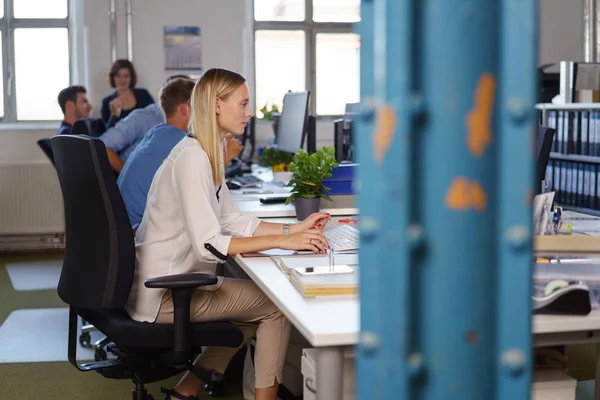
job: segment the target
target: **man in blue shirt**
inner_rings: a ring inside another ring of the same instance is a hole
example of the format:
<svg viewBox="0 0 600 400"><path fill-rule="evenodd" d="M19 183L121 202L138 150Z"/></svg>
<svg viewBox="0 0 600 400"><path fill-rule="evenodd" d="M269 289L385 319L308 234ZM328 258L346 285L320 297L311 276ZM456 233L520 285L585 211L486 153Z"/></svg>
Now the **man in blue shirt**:
<svg viewBox="0 0 600 400"><path fill-rule="evenodd" d="M84 118L89 118L92 107L88 101L86 89L82 86L70 86L60 91L57 99L64 116L60 126L57 132L58 135L65 134L70 134L73 124L78 120Z"/></svg>
<svg viewBox="0 0 600 400"><path fill-rule="evenodd" d="M111 166L116 172L120 173L125 162L150 129L160 124L165 122L165 116L163 111L159 105L152 104L141 109L137 109L132 112L124 119L120 121L113 127L108 130L99 137L105 144Z"/></svg>
<svg viewBox="0 0 600 400"><path fill-rule="evenodd" d="M149 130L139 142L126 161L117 181L133 228L137 227L141 221L146 203L147 195L155 173L177 143L187 135L188 126L191 114L189 103L195 82L188 78L179 78L169 82L161 89L160 98L160 106L166 118L166 123L160 123ZM132 117L137 110L126 118L123 122Z"/></svg>

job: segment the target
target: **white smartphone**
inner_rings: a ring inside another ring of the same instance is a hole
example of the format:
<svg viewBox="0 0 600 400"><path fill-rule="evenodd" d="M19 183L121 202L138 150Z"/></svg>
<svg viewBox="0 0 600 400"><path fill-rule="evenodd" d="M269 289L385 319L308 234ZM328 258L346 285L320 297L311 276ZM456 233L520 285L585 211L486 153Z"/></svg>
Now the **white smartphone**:
<svg viewBox="0 0 600 400"><path fill-rule="evenodd" d="M336 265L331 267L327 266L307 267L299 267L295 268L295 271L304 276L317 275L343 274L353 273L354 269L346 265Z"/></svg>

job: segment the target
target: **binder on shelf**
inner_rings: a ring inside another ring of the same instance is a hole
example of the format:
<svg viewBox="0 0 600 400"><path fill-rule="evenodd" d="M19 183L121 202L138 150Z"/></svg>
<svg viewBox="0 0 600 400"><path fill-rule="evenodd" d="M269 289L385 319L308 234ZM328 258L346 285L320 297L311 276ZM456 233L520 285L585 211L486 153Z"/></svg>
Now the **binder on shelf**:
<svg viewBox="0 0 600 400"><path fill-rule="evenodd" d="M600 156L600 112L596 111L594 111L594 124L593 145L593 150L590 155L599 156Z"/></svg>
<svg viewBox="0 0 600 400"><path fill-rule="evenodd" d="M589 112L584 111L581 114L580 133L581 131L581 145L580 154L585 155L589 155Z"/></svg>
<svg viewBox="0 0 600 400"><path fill-rule="evenodd" d="M575 135L575 130L574 119L576 113L567 111L565 111L564 117L565 121L566 145L565 154L575 154L575 142L576 144Z"/></svg>
<svg viewBox="0 0 600 400"><path fill-rule="evenodd" d="M559 111L558 113L557 126L557 134L559 139L558 148L558 152L564 154L566 151L566 147L565 128L564 117L565 111Z"/></svg>
<svg viewBox="0 0 600 400"><path fill-rule="evenodd" d="M566 162L560 162L560 174L559 183L560 187L559 192L559 203L563 204L566 203L567 199L566 185L567 171L567 167Z"/></svg>
<svg viewBox="0 0 600 400"><path fill-rule="evenodd" d="M583 164L583 180L582 178L583 185L583 196L582 207L587 208L591 208L592 204L591 203L590 193L591 185L590 174L591 176L590 166Z"/></svg>
<svg viewBox="0 0 600 400"><path fill-rule="evenodd" d="M587 207L587 203L585 199L585 164L579 164L578 173L578 192L579 196L578 201L578 206L581 207Z"/></svg>
<svg viewBox="0 0 600 400"><path fill-rule="evenodd" d="M554 111L549 111L548 114L548 126L555 129L557 133L557 118L556 116L558 114ZM552 151L554 152L558 152L558 133L554 135L552 147Z"/></svg>
<svg viewBox="0 0 600 400"><path fill-rule="evenodd" d="M573 112L572 115L572 148L569 154L581 154L580 125L580 112Z"/></svg>

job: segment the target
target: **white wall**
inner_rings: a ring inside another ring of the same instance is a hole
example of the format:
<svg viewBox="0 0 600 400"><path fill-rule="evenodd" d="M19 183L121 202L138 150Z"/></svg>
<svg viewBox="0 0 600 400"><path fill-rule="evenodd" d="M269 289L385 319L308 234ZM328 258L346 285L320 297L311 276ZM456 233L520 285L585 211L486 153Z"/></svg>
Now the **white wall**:
<svg viewBox="0 0 600 400"><path fill-rule="evenodd" d="M205 68L223 67L239 71L251 80L253 74L251 17L248 0L133 0L133 59L138 71L140 87L146 87L155 97L163 79L163 60L162 29L164 25L200 25L203 43L202 48ZM94 114L98 115L102 97L112 92L106 78L111 62L110 58L108 0L78 0L77 4L83 19L83 28L79 30L82 45L78 49L79 65L83 66L78 82L86 85L95 107ZM583 0L540 0L540 42L539 53L540 63L583 59ZM0 126L0 163L27 160L45 160L45 156L34 143L38 138L51 136L54 132L52 128L43 130L29 128L25 130ZM117 0L118 57L126 57L125 0ZM333 135L331 123L319 122L317 135L319 145L330 143ZM271 127L261 121L258 125L258 146L263 145L271 135Z"/></svg>
<svg viewBox="0 0 600 400"><path fill-rule="evenodd" d="M205 69L220 67L231 69L244 74L242 59L246 10L246 0L211 1L207 0L133 0L133 62L139 75L138 86L147 88L158 101L158 92L164 78L163 27L184 25L199 26L201 31L203 65ZM100 99L112 91L107 82L107 74L110 67L110 36L107 0L85 0L85 16L90 46L87 82L96 106L95 112L99 113ZM117 56L121 58L127 58L127 42L125 26L125 0L117 0L118 47Z"/></svg>
<svg viewBox="0 0 600 400"><path fill-rule="evenodd" d="M539 0L539 64L556 63L566 60L575 61L583 61L584 37L584 0Z"/></svg>

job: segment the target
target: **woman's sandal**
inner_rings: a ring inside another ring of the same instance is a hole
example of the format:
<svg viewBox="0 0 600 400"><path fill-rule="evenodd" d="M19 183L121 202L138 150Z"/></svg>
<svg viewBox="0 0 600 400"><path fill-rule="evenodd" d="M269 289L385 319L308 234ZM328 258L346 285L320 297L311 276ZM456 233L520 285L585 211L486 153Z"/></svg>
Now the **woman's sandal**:
<svg viewBox="0 0 600 400"><path fill-rule="evenodd" d="M161 388L161 392L165 395L163 400L168 400L171 398L173 398L181 400L198 400L198 398L194 396L184 396L172 389L169 389Z"/></svg>

